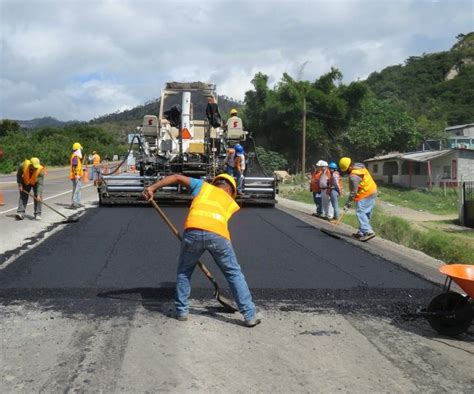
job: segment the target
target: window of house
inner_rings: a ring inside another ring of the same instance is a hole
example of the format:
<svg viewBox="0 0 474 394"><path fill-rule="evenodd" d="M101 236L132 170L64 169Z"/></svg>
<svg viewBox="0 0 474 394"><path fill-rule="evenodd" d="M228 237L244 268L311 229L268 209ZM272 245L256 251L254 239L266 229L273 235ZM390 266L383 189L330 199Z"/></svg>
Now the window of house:
<svg viewBox="0 0 474 394"><path fill-rule="evenodd" d="M449 165L445 166L443 166L443 172L442 179L451 179L451 166Z"/></svg>
<svg viewBox="0 0 474 394"><path fill-rule="evenodd" d="M378 173L378 164L373 164L372 168L372 172L374 173Z"/></svg>

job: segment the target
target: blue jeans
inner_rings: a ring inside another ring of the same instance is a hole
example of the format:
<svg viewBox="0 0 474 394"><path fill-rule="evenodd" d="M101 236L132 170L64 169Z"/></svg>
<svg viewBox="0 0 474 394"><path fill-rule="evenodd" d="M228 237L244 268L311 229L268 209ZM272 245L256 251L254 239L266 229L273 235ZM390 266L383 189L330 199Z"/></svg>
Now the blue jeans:
<svg viewBox="0 0 474 394"><path fill-rule="evenodd" d="M316 214L321 215L322 215L323 211L322 210L322 203L321 192L318 193L314 192L313 193L313 199L316 206Z"/></svg>
<svg viewBox="0 0 474 394"><path fill-rule="evenodd" d="M73 188L72 195L72 199L71 201L73 205L79 205L80 203L81 191L82 183L82 179L77 179L79 180L74 179L72 180Z"/></svg>
<svg viewBox="0 0 474 394"><path fill-rule="evenodd" d="M339 197L339 193L334 189L332 189L329 196L330 198L331 203L333 207L334 211L333 219L338 219L340 215L338 201Z"/></svg>
<svg viewBox="0 0 474 394"><path fill-rule="evenodd" d="M251 294L234 252L231 242L223 237L209 231L194 229L189 229L184 232L177 272L177 282L175 304L176 310L178 315L188 314L189 303L188 299L190 295L191 289L190 281L193 272L199 259L206 250L210 252L215 261L224 275L228 283L239 310L246 320L252 320L255 316L255 306L252 300Z"/></svg>
<svg viewBox="0 0 474 394"><path fill-rule="evenodd" d="M240 172L235 169L234 167L228 166L226 168L226 172L230 175L236 178L237 190L239 193L242 192L242 185L243 177L242 177Z"/></svg>
<svg viewBox="0 0 474 394"><path fill-rule="evenodd" d="M375 205L376 198L376 194L373 195L356 202L356 215L358 219L359 223L359 232L364 234L368 232L374 232L369 222Z"/></svg>

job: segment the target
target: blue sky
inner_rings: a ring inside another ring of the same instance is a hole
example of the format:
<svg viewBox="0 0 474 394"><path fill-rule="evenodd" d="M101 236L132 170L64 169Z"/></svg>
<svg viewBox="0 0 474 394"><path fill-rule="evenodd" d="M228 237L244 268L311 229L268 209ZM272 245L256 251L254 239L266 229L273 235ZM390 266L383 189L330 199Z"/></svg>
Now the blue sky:
<svg viewBox="0 0 474 394"><path fill-rule="evenodd" d="M474 0L370 0L287 1L279 0L230 1L204 0L199 1L87 0L0 0L0 118L21 119L49 116L62 120L89 120L95 117L133 107L160 96L161 89L165 81L202 81L216 83L219 93L242 100L246 90L251 88L250 81L257 71L269 74L271 83L277 83L284 71L295 76L303 63L309 61L304 69L303 79L314 80L334 66L343 72L345 82L365 78L373 71L378 71L390 65L403 63L406 57L447 50L456 42L456 34L474 31Z"/></svg>

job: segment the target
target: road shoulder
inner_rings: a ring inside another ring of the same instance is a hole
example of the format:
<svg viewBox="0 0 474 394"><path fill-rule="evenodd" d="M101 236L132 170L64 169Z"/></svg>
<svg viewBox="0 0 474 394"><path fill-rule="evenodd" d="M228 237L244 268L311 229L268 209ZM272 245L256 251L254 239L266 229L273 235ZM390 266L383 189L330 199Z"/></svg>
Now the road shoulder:
<svg viewBox="0 0 474 394"><path fill-rule="evenodd" d="M388 240L378 237L373 239L368 242L363 243L352 238L351 235L355 230L354 228L345 224L333 225L325 220L310 216L314 211L314 205L291 200L278 196L278 201L277 208L293 216L306 223L331 233L338 237L344 242L348 242L372 254L379 256L400 266L432 282L440 284L444 283L444 276L438 273L438 268L444 264L442 261L431 257L422 252L408 248L404 246Z"/></svg>

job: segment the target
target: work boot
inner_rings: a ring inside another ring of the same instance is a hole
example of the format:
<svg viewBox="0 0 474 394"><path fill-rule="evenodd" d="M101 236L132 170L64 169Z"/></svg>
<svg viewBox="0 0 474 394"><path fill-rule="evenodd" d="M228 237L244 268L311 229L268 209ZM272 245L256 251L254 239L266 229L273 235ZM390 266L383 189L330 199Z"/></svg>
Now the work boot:
<svg viewBox="0 0 474 394"><path fill-rule="evenodd" d="M40 221L41 219L41 214L35 214L35 220Z"/></svg>
<svg viewBox="0 0 474 394"><path fill-rule="evenodd" d="M261 323L261 319L257 318L256 318L249 320L245 320L244 325L249 328L254 327L259 324Z"/></svg>
<svg viewBox="0 0 474 394"><path fill-rule="evenodd" d="M188 314L177 314L177 316L176 317L178 321L187 321L188 319Z"/></svg>
<svg viewBox="0 0 474 394"><path fill-rule="evenodd" d="M22 220L24 219L24 215L21 213L16 213L15 218L17 220Z"/></svg>
<svg viewBox="0 0 474 394"><path fill-rule="evenodd" d="M353 237L357 239L359 239L365 235L359 231L355 232L357 233L352 234L352 238Z"/></svg>
<svg viewBox="0 0 474 394"><path fill-rule="evenodd" d="M359 240L364 242L369 240L375 237L375 233L373 232L366 232L366 233L362 235L359 239Z"/></svg>

